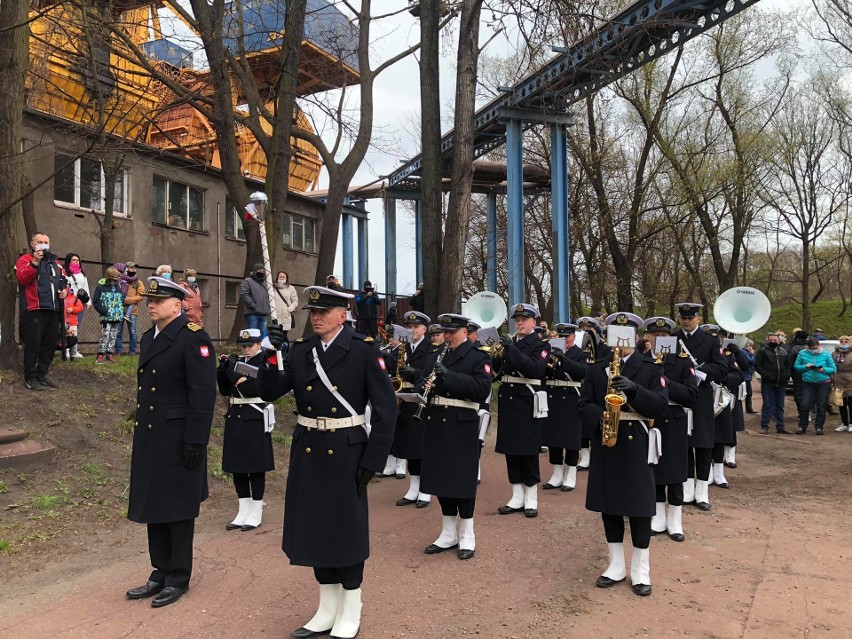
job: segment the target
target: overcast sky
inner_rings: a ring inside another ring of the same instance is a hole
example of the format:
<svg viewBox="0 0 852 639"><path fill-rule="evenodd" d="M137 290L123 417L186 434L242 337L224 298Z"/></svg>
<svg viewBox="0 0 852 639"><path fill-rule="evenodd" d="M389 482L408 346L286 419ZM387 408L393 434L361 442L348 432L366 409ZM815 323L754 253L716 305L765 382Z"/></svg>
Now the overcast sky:
<svg viewBox="0 0 852 639"><path fill-rule="evenodd" d="M371 149L352 183L357 185L369 183L392 172L402 161L418 154L420 149L418 128L420 104L418 63L416 56L410 56L387 70L378 77L375 84L375 138L379 140L378 148ZM407 48L419 40L419 23L404 11L392 20L374 23L375 36L371 50L373 65ZM413 216L398 204L397 209L397 293L410 294L416 285L415 276L415 250ZM385 291L384 252L385 248L384 223L381 200L373 200L368 207L370 211L369 236L369 277L379 291ZM444 53L441 62L441 103L444 107L446 119L450 118L455 78L453 54L449 50L449 43L445 41L442 46ZM510 35L493 40L485 52L491 55L506 55L512 52L514 36ZM761 0L757 6L764 9L772 9L809 4L809 0ZM388 13L390 9L408 6L404 0L382 0L381 10ZM484 23L480 33L481 43L491 37L494 32ZM339 243L335 272L342 277L342 257ZM326 174L322 172L320 188L326 188ZM354 253L357 267L357 238ZM449 126L443 126L445 133Z"/></svg>

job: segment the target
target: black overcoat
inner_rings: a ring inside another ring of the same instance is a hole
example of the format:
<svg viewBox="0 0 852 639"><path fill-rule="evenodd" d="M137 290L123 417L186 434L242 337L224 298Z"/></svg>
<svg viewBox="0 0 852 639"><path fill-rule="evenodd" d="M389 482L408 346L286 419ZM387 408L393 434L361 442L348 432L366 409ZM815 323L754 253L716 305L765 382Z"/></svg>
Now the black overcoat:
<svg viewBox="0 0 852 639"><path fill-rule="evenodd" d="M586 504L586 509L611 515L649 517L655 514L656 489L652 465L648 463L648 433L640 421L620 421L616 445L612 447L603 447L601 420L608 381L607 367L593 366L588 372L584 382L578 407L581 419L595 424L591 445L591 453ZM634 352L621 367L621 374L637 384L637 394L629 403L622 406L622 410L639 413L650 420L664 419L668 410L668 394L662 367L646 355Z"/></svg>
<svg viewBox="0 0 852 639"><path fill-rule="evenodd" d="M293 341L286 355L284 371L279 371L273 362L267 360L261 368L258 378L261 398L271 401L293 389L298 414L313 418L321 417L338 418L351 416L347 410L322 383L312 358L312 349L316 348L320 362L332 384L357 413L363 415L368 401L371 405L371 433L368 440L366 430L361 426L322 431L297 425L293 437L285 496L284 530L282 547L292 564L316 567L346 567L365 561L369 555L368 504L367 495L358 497L356 479L359 466L379 473L384 467L392 442L397 410L396 400L384 360L372 340L345 326L325 352L317 335Z"/></svg>
<svg viewBox="0 0 852 639"><path fill-rule="evenodd" d="M418 405L413 402L400 402L391 454L401 459L422 459L423 450L424 422L413 420L412 417L416 411ZM412 344L407 344L407 366L414 368L414 373L404 377L404 382L413 384L422 378L427 358L434 350L428 339L424 338L418 344L416 348L412 348ZM395 367L396 359L395 355L392 359Z"/></svg>
<svg viewBox="0 0 852 639"><path fill-rule="evenodd" d="M142 335L137 382L137 408L132 450L128 518L138 523L165 523L193 519L198 516L201 503L208 495L206 452L195 470L185 470L182 458L183 444L207 446L216 402L216 354L210 337L202 328L189 322L182 314L173 320L154 339L154 327Z"/></svg>
<svg viewBox="0 0 852 639"><path fill-rule="evenodd" d="M707 375L707 379L698 383L698 393L693 416L693 432L689 440L690 447L706 449L713 448L715 441L715 421L713 405L713 389L710 382L723 383L727 375L727 365L718 339L700 329L696 330L691 336L687 336L682 329L675 333L676 337L683 341L691 354L698 362L697 369Z"/></svg>
<svg viewBox="0 0 852 639"><path fill-rule="evenodd" d="M542 445L570 450L580 450L581 446L582 428L577 409L580 387L551 386L547 385L549 410L548 417L544 419ZM586 354L575 344L565 352L565 358L553 367L547 369L547 379L570 381L582 383L586 373Z"/></svg>
<svg viewBox="0 0 852 639"><path fill-rule="evenodd" d="M729 445L733 443L734 421L734 414L736 405L741 403L737 400L735 400L733 409L729 404L724 409L715 419L715 443ZM744 376L738 365L734 354L727 350L723 352L726 362L726 376L722 383L736 397L738 393L740 384L744 381Z"/></svg>
<svg viewBox="0 0 852 639"><path fill-rule="evenodd" d="M538 455L542 444L542 430L545 419L533 419L533 402L532 391L524 384L501 382L498 393L498 425L496 441L496 452L509 455ZM538 380L542 380L545 376L550 350L550 344L542 340L534 333L514 342L513 346L505 349L503 357L502 374ZM543 385L531 385L534 390L542 390Z"/></svg>
<svg viewBox="0 0 852 639"><path fill-rule="evenodd" d="M264 414L257 409L263 409L266 404L230 404L226 417L223 442L222 470L229 473L258 473L274 470L274 460L271 433L265 433ZM234 363L220 366L217 372L217 379L220 393L228 397L259 397L259 389L256 380L234 372ZM264 360L262 350L246 362L251 366L260 366ZM244 380L236 385L240 378Z"/></svg>
<svg viewBox="0 0 852 639"><path fill-rule="evenodd" d="M481 449L479 437L479 417L477 409L434 405L430 404L423 413L425 428L424 432L421 491L441 497L468 499L476 496L478 466ZM491 358L486 350L476 348L470 341L465 341L453 350L448 350L442 363L448 370L442 381L432 390L435 396L481 403L489 396L492 382ZM431 372L438 355L434 352L425 365L426 374ZM418 391L422 393L424 378L418 385Z"/></svg>
<svg viewBox="0 0 852 639"><path fill-rule="evenodd" d="M681 406L669 405L667 415L662 421L655 424L660 430L662 438L662 455L657 465L653 466L656 484L661 485L678 484L686 481L688 473L688 419L683 407L694 408L698 393L698 387L692 362L683 352L679 354L669 354L664 357L663 368L667 383L669 400Z"/></svg>

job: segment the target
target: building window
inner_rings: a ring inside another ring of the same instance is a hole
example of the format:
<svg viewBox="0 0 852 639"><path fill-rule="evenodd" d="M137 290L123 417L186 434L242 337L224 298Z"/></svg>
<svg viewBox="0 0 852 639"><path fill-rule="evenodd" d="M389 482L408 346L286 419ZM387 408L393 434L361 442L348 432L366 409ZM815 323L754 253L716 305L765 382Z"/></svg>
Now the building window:
<svg viewBox="0 0 852 639"><path fill-rule="evenodd" d="M237 281L226 281L225 286L225 305L231 307L236 307L239 303L241 282Z"/></svg>
<svg viewBox="0 0 852 639"><path fill-rule="evenodd" d="M56 153L54 157L54 201L89 210L104 211L106 181L102 165L99 161L86 158L74 158L74 156ZM120 168L115 175L113 213L122 216L126 215L127 205L127 188L126 171Z"/></svg>
<svg viewBox="0 0 852 639"><path fill-rule="evenodd" d="M225 227L225 237L245 240L245 231L242 222L240 213L234 205L230 198L226 198Z"/></svg>
<svg viewBox="0 0 852 639"><path fill-rule="evenodd" d="M152 218L154 222L174 227L198 231L206 231L206 224L204 208L204 191L178 182L170 181L154 176L152 190Z"/></svg>
<svg viewBox="0 0 852 639"><path fill-rule="evenodd" d="M315 243L315 219L308 217L285 213L283 224L283 246L287 249L312 253L316 252Z"/></svg>

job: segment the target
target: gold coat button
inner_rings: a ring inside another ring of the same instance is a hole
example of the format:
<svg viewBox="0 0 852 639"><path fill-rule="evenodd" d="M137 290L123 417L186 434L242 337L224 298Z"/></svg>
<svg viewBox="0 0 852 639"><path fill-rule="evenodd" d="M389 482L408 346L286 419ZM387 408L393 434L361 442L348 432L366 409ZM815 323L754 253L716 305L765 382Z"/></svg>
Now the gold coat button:
<svg viewBox="0 0 852 639"><path fill-rule="evenodd" d="M152 370L152 374L156 374L156 370Z"/></svg>
<svg viewBox="0 0 852 639"><path fill-rule="evenodd" d="M331 428L330 427L329 432L332 433L336 432L336 429L335 428Z"/></svg>
<svg viewBox="0 0 852 639"><path fill-rule="evenodd" d="M151 387L151 392L156 392L156 388L155 387Z"/></svg>
<svg viewBox="0 0 852 639"><path fill-rule="evenodd" d="M138 402L137 404L137 409L141 408L140 407L140 405Z"/></svg>
<svg viewBox="0 0 852 639"><path fill-rule="evenodd" d="M138 372L140 373L140 374L144 372L144 369L142 368L140 368Z"/></svg>
<svg viewBox="0 0 852 639"><path fill-rule="evenodd" d="M313 407L309 406L306 408L307 412L311 412Z"/></svg>
<svg viewBox="0 0 852 639"><path fill-rule="evenodd" d="M139 425L138 421L136 421L135 424L135 426L138 426Z"/></svg>
<svg viewBox="0 0 852 639"><path fill-rule="evenodd" d="M331 449L330 448L327 452L328 455L333 455L334 453L335 452Z"/></svg>
<svg viewBox="0 0 852 639"><path fill-rule="evenodd" d="M148 424L148 429L152 429L152 425L150 424Z"/></svg>
<svg viewBox="0 0 852 639"><path fill-rule="evenodd" d="M331 410L331 411L334 415L337 411L336 407L332 407Z"/></svg>
<svg viewBox="0 0 852 639"><path fill-rule="evenodd" d="M444 408L446 410L448 410L449 407L445 405Z"/></svg>
<svg viewBox="0 0 852 639"><path fill-rule="evenodd" d="M335 384L335 386L333 386L333 388L335 391L339 389L338 388Z"/></svg>
<svg viewBox="0 0 852 639"><path fill-rule="evenodd" d="M443 418L442 421L445 422L447 421L446 418Z"/></svg>
<svg viewBox="0 0 852 639"><path fill-rule="evenodd" d="M431 416L427 416L427 420L431 420Z"/></svg>
<svg viewBox="0 0 852 639"><path fill-rule="evenodd" d="M309 454L312 452L311 448L309 447L306 448L306 453Z"/></svg>
<svg viewBox="0 0 852 639"><path fill-rule="evenodd" d="M634 439L633 435L628 435L628 440L632 440L631 441Z"/></svg>
<svg viewBox="0 0 852 639"><path fill-rule="evenodd" d="M313 386L309 385L306 387L306 391L312 391L312 387Z"/></svg>
<svg viewBox="0 0 852 639"><path fill-rule="evenodd" d="M140 391L142 390L142 386L139 386L138 389Z"/></svg>

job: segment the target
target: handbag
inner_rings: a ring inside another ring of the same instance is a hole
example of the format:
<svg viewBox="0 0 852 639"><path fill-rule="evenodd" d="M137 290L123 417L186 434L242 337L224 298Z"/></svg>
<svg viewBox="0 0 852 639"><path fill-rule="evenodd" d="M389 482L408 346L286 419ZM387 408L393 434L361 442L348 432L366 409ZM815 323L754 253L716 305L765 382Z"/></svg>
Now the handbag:
<svg viewBox="0 0 852 639"><path fill-rule="evenodd" d="M828 403L834 406L839 407L843 406L844 402L844 394L842 389L836 386L832 386L829 393Z"/></svg>

